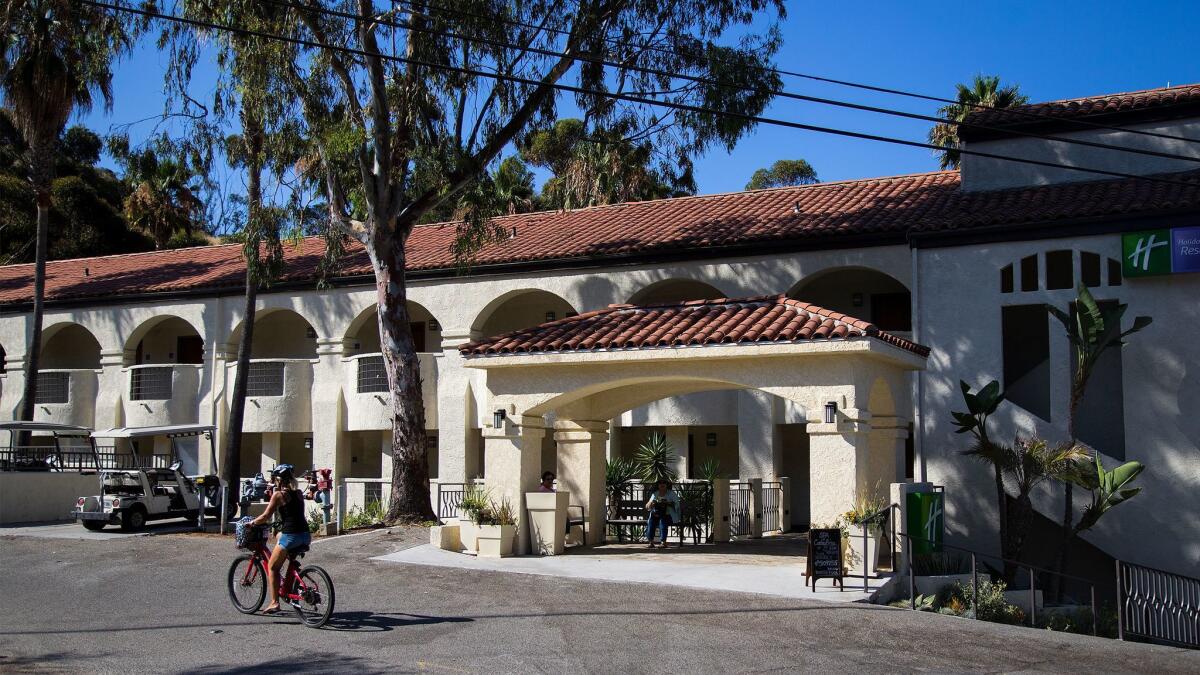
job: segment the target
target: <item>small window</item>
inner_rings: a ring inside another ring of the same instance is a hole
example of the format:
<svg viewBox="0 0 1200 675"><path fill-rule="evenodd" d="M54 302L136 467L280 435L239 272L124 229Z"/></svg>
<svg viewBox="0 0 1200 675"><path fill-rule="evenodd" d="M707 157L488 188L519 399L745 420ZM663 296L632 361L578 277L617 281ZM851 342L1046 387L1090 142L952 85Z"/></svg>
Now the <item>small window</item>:
<svg viewBox="0 0 1200 675"><path fill-rule="evenodd" d="M1002 307L1002 339L1003 371L1005 395L1008 400L1046 421L1050 421L1050 400L1049 325L1048 314L1042 304Z"/></svg>
<svg viewBox="0 0 1200 675"><path fill-rule="evenodd" d="M1101 284L1101 259L1099 255L1091 252L1081 252L1080 262L1081 266L1081 280L1084 285L1090 288L1099 287Z"/></svg>
<svg viewBox="0 0 1200 675"><path fill-rule="evenodd" d="M1060 250L1058 251L1047 251L1046 256L1046 286L1047 290L1069 289L1074 287L1073 251L1067 250Z"/></svg>
<svg viewBox="0 0 1200 675"><path fill-rule="evenodd" d="M1010 264L1001 269L1001 292L1005 294L1014 292L1014 269L1012 264Z"/></svg>
<svg viewBox="0 0 1200 675"><path fill-rule="evenodd" d="M1038 262L1036 254L1021 259L1021 291L1025 292L1032 291L1037 291L1039 287L1038 276Z"/></svg>
<svg viewBox="0 0 1200 675"><path fill-rule="evenodd" d="M1122 267L1120 261L1110 258L1108 260L1108 286L1120 286L1122 283Z"/></svg>

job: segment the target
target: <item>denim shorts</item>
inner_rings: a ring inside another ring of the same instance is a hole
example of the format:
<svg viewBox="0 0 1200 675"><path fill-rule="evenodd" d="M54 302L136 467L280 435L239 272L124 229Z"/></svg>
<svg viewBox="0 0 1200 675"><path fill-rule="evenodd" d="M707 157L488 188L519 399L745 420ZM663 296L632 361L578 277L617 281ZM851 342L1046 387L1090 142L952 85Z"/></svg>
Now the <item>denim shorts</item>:
<svg viewBox="0 0 1200 675"><path fill-rule="evenodd" d="M298 547L311 544L311 533L281 533L278 537L276 545L281 546L290 551Z"/></svg>

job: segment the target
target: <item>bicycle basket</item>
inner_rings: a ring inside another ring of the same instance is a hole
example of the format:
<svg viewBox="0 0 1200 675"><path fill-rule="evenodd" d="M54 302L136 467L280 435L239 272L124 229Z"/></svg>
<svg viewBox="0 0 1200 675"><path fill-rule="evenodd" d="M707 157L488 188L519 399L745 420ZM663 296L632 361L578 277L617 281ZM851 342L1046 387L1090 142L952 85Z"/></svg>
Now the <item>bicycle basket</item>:
<svg viewBox="0 0 1200 675"><path fill-rule="evenodd" d="M257 526L251 525L253 518L249 517L244 517L237 522L235 529L235 540L236 546L240 549L249 549L260 543L266 539L266 528L263 526Z"/></svg>

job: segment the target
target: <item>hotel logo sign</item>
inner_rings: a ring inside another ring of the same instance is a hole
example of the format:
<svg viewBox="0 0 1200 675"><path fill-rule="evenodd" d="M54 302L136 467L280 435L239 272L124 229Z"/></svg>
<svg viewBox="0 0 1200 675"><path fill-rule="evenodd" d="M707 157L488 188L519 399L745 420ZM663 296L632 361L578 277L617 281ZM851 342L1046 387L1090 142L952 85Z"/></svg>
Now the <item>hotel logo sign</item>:
<svg viewBox="0 0 1200 675"><path fill-rule="evenodd" d="M1154 276L1188 272L1200 272L1200 227L1188 227L1186 228L1160 229L1126 233L1122 234L1122 258L1123 276L1128 277Z"/></svg>

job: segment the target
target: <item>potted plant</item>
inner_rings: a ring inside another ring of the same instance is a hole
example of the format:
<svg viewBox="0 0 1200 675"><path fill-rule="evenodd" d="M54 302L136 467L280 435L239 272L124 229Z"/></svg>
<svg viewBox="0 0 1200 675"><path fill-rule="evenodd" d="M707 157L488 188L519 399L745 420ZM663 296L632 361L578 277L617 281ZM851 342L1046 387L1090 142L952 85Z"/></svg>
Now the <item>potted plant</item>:
<svg viewBox="0 0 1200 675"><path fill-rule="evenodd" d="M856 495L852 508L843 514L842 519L848 540L848 563L851 567L850 573L862 575L865 567L866 574L873 576L877 573L877 565L882 535L882 524L886 516L886 500L872 493L867 495Z"/></svg>
<svg viewBox="0 0 1200 675"><path fill-rule="evenodd" d="M477 513L475 523L478 527L477 541L479 557L508 557L512 555L513 542L516 534L516 512L510 501L506 497L498 504L490 501L487 507Z"/></svg>
<svg viewBox="0 0 1200 675"><path fill-rule="evenodd" d="M462 500L458 508L460 516L459 518L460 536L464 549L469 552L477 552L478 522L481 512L489 508L490 502L487 491L475 486L468 486L465 490Z"/></svg>
<svg viewBox="0 0 1200 675"><path fill-rule="evenodd" d="M972 580L970 562L965 556L949 551L914 554L912 560L914 583L917 593L924 595L937 595L943 588L957 584L969 585Z"/></svg>

